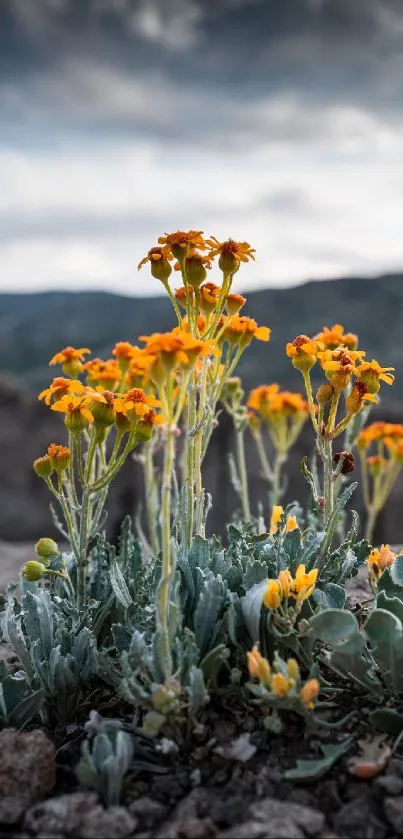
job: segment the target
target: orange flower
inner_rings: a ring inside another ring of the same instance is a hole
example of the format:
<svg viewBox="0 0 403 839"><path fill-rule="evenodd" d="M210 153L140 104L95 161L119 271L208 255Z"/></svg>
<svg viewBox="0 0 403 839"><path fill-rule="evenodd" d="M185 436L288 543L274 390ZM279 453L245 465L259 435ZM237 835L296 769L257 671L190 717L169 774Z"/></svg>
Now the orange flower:
<svg viewBox="0 0 403 839"><path fill-rule="evenodd" d="M39 394L38 399L40 400L44 399L46 405L50 405L53 396L56 402L58 400L63 396L72 393L78 393L84 390L84 385L78 380L71 379L60 377L55 377L50 386Z"/></svg>
<svg viewBox="0 0 403 839"><path fill-rule="evenodd" d="M246 298L239 294L235 293L231 293L227 295L225 303L227 311L230 316L236 315L242 309L246 302Z"/></svg>
<svg viewBox="0 0 403 839"><path fill-rule="evenodd" d="M241 261L246 263L250 260L255 260L255 250L246 242L238 242L230 238L224 242L220 242L213 236L205 242L210 249L208 256L211 260L219 254L219 266L224 274L231 274L238 270Z"/></svg>
<svg viewBox="0 0 403 839"><path fill-rule="evenodd" d="M323 331L314 336L314 339L324 344L328 349L335 349L343 346L353 350L355 349L358 343L358 337L352 333L344 333L344 327L340 324L334 324L331 328L323 327Z"/></svg>
<svg viewBox="0 0 403 839"><path fill-rule="evenodd" d="M194 300L194 289L189 285L187 289L183 286L175 290L175 297L183 308L186 309L188 299Z"/></svg>
<svg viewBox="0 0 403 839"><path fill-rule="evenodd" d="M88 423L93 423L94 417L88 407L92 401L106 401L97 391L92 391L90 396L87 391L85 396L66 395L52 405L51 409L55 411L61 412L66 414L65 423L67 428L72 431L80 431L84 429Z"/></svg>
<svg viewBox="0 0 403 839"><path fill-rule="evenodd" d="M151 272L152 276L165 284L168 280L172 270L169 260L172 260L173 256L169 246L161 247L157 246L149 249L147 256L140 261L138 265L138 270L140 270L145 263L150 262Z"/></svg>
<svg viewBox="0 0 403 839"><path fill-rule="evenodd" d="M215 309L220 298L221 292L221 288L212 282L208 282L203 284L200 288L200 307L203 312L210 313Z"/></svg>
<svg viewBox="0 0 403 839"><path fill-rule="evenodd" d="M246 316L240 316L236 315L227 319L224 335L225 340L234 345L238 344L243 347L249 346L253 338L267 343L270 339L271 329L264 326L259 327L254 319Z"/></svg>
<svg viewBox="0 0 403 839"><path fill-rule="evenodd" d="M141 388L133 388L123 395L116 398L115 403L115 410L119 413L123 414L126 418L142 417L146 416L152 408L161 406L160 401L153 396L145 393Z"/></svg>
<svg viewBox="0 0 403 839"><path fill-rule="evenodd" d="M372 362L362 362L357 369L357 374L362 382L366 385L369 393L377 393L380 388L380 381L384 381L387 385L392 385L395 377L389 372L395 369L392 367L382 368L376 360L372 359Z"/></svg>
<svg viewBox="0 0 403 839"><path fill-rule="evenodd" d="M306 682L304 686L300 689L300 698L303 703L308 710L312 710L314 708L314 704L319 694L320 690L320 684L318 680L313 678Z"/></svg>
<svg viewBox="0 0 403 839"><path fill-rule="evenodd" d="M316 361L316 354L321 345L314 341L305 335L298 335L293 341L286 344L286 354L292 361L292 363L295 368L306 372L312 368Z"/></svg>
<svg viewBox="0 0 403 839"><path fill-rule="evenodd" d="M212 341L204 341L198 340L185 331L176 328L168 333L155 333L150 336L141 336L139 339L146 342L146 351L154 360L153 366L150 370L150 378L161 377L162 372L159 362L161 362L164 372L169 372L178 367L185 367L196 364L199 357L218 353Z"/></svg>
<svg viewBox="0 0 403 839"><path fill-rule="evenodd" d="M374 395L368 392L367 386L361 380L356 380L349 394L346 399L346 405L347 409L350 414L355 414L359 413L364 405L365 401L369 401L373 403L377 403L377 397Z"/></svg>
<svg viewBox="0 0 403 839"><path fill-rule="evenodd" d="M326 350L317 352L317 357L320 361L321 365L333 387L338 391L344 390L349 383L352 375L357 375L355 363L358 358L360 361L365 353L362 351L354 351L348 352L345 350L330 350Z"/></svg>
<svg viewBox="0 0 403 839"><path fill-rule="evenodd" d="M298 415L299 416L303 415L307 417L309 413L309 407L307 402L301 394L287 391L280 391L278 384L273 384L269 386L262 385L251 391L247 404L248 407L256 410L267 420L278 418L281 415L285 417Z"/></svg>
<svg viewBox="0 0 403 839"><path fill-rule="evenodd" d="M260 653L256 645L252 650L247 652L247 661L249 674L252 678L256 678L266 686L270 688L271 680L271 670L269 662Z"/></svg>
<svg viewBox="0 0 403 839"><path fill-rule="evenodd" d="M48 455L50 462L51 466L55 471L60 472L64 471L69 465L71 461L71 450L63 445L53 443L48 446Z"/></svg>
<svg viewBox="0 0 403 839"><path fill-rule="evenodd" d="M81 348L77 349L69 346L53 356L49 363L49 366L53 366L60 363L64 372L68 375L75 376L82 370L82 364L85 355L90 353L89 348Z"/></svg>
<svg viewBox="0 0 403 839"><path fill-rule="evenodd" d="M374 455L367 458L367 464L370 472L372 476L376 476L382 473L382 472L388 465L388 460L384 457L380 455Z"/></svg>
<svg viewBox="0 0 403 839"><path fill-rule="evenodd" d="M176 259L181 260L187 256L195 249L206 250L206 244L203 235L203 231L189 230L191 231L178 231L169 234L167 233L157 239L159 243L169 248Z"/></svg>
<svg viewBox="0 0 403 839"><path fill-rule="evenodd" d="M367 559L367 566L371 580L375 585L384 570L392 566L397 554L393 552L388 544L386 545L382 545L379 549L374 547Z"/></svg>
<svg viewBox="0 0 403 839"><path fill-rule="evenodd" d="M113 390L118 386L120 381L122 378L122 374L114 359L110 359L106 361L99 359L94 359L83 364L83 369L87 374L87 380L90 385L94 386L101 385L108 390Z"/></svg>
<svg viewBox="0 0 403 839"><path fill-rule="evenodd" d="M112 352L112 354L118 359L124 359L130 360L133 354L134 346L129 342L117 342Z"/></svg>

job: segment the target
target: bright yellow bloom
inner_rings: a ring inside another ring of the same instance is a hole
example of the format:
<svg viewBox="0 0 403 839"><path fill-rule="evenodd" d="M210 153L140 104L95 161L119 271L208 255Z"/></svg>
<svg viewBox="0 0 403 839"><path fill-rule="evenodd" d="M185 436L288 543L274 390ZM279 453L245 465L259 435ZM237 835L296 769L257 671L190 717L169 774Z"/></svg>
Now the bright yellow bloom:
<svg viewBox="0 0 403 839"><path fill-rule="evenodd" d="M296 393L288 391L280 391L278 383L270 385L262 385L252 390L249 395L247 406L259 412L263 418L269 421L274 419L278 419L281 415L285 417L291 417L297 415L300 417L309 415L309 407L307 402L300 393Z"/></svg>
<svg viewBox="0 0 403 839"><path fill-rule="evenodd" d="M49 363L50 367L60 363L64 372L68 375L75 377L81 372L83 359L85 355L90 353L89 348L79 348L77 349L69 346L53 356Z"/></svg>
<svg viewBox="0 0 403 839"><path fill-rule="evenodd" d="M286 531L289 532L299 528L298 522L295 516L290 515L287 519L286 526Z"/></svg>
<svg viewBox="0 0 403 839"><path fill-rule="evenodd" d="M293 583L291 595L297 602L301 602L307 600L312 594L315 588L318 575L318 569L313 569L307 573L305 564L300 564L297 569Z"/></svg>
<svg viewBox="0 0 403 839"><path fill-rule="evenodd" d="M175 258L181 261L196 249L205 251L207 246L203 236L203 231L189 230L191 231L177 231L173 233L166 233L158 239L159 244L168 247Z"/></svg>
<svg viewBox="0 0 403 839"><path fill-rule="evenodd" d="M247 652L247 661L249 673L252 678L256 678L267 687L270 687L271 681L271 670L269 662L261 655L256 646L255 645L251 651Z"/></svg>
<svg viewBox="0 0 403 839"><path fill-rule="evenodd" d="M279 572L278 581L280 584L281 589L282 599L287 599L291 594L293 583L293 579L291 574L288 569L284 569Z"/></svg>
<svg viewBox="0 0 403 839"><path fill-rule="evenodd" d="M392 385L395 377L390 373L395 369L391 367L382 368L376 360L372 359L372 362L362 362L356 372L360 379L367 387L368 392L375 394L380 390L380 381L384 381L387 385Z"/></svg>
<svg viewBox="0 0 403 839"><path fill-rule="evenodd" d="M307 681L300 691L300 697L303 703L309 711L314 708L314 704L319 694L320 690L320 685L317 679L314 678Z"/></svg>
<svg viewBox="0 0 403 839"><path fill-rule="evenodd" d="M141 388L133 388L125 394L117 397L115 401L115 410L128 418L135 417L145 417L150 411L150 409L161 406L160 401L153 396L145 393Z"/></svg>
<svg viewBox="0 0 403 839"><path fill-rule="evenodd" d="M274 535L278 530L281 519L284 514L284 508L280 505L274 505L272 510L270 526L270 535ZM288 516L286 524L286 531L289 532L298 528L298 524L297 520L295 516Z"/></svg>
<svg viewBox="0 0 403 839"><path fill-rule="evenodd" d="M265 592L263 596L263 602L267 609L277 609L280 605L282 598L282 591L280 582L277 580L269 579L267 583L267 587Z"/></svg>
<svg viewBox="0 0 403 839"><path fill-rule="evenodd" d="M367 567L372 581L375 585L384 570L392 566L397 554L392 551L389 545L383 545L379 549L374 547L367 559Z"/></svg>
<svg viewBox="0 0 403 839"><path fill-rule="evenodd" d="M83 396L66 395L52 405L51 409L55 411L65 413L66 415L65 423L67 428L72 431L79 431L84 429L88 423L93 423L94 417L88 406L91 404L91 401L106 401L97 391L92 391L91 395L87 394Z"/></svg>
<svg viewBox="0 0 403 839"><path fill-rule="evenodd" d="M292 681L287 679L282 673L278 672L272 675L271 682L271 690L274 695L280 698L284 698L293 687L294 685Z"/></svg>
<svg viewBox="0 0 403 839"><path fill-rule="evenodd" d="M317 342L304 335L298 335L293 341L286 344L286 353L289 358L291 358L293 366L302 371L308 371L313 367L316 361L316 354L321 345Z"/></svg>
<svg viewBox="0 0 403 839"><path fill-rule="evenodd" d="M355 363L357 359L361 360L362 356L366 354L362 351L330 350L328 349L323 351L318 352L317 356L320 361L322 367L332 385L337 391L341 391L345 389L349 383L352 375L357 375Z"/></svg>
<svg viewBox="0 0 403 839"><path fill-rule="evenodd" d="M340 324L334 324L331 328L323 327L323 331L314 336L314 339L324 344L327 348L332 349L343 347L354 350L358 343L358 337L352 333L344 333L344 327Z"/></svg>
<svg viewBox="0 0 403 839"><path fill-rule="evenodd" d="M44 399L46 405L50 406L53 397L55 401L56 401L66 395L73 393L80 393L85 389L83 384L79 380L60 377L55 377L50 386L39 394L38 399L40 400Z"/></svg>

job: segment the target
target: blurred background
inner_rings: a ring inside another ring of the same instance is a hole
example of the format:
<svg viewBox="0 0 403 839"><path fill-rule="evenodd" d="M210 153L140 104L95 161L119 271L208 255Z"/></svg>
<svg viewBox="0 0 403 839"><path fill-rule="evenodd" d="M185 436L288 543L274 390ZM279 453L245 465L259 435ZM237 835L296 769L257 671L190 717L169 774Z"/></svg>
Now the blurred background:
<svg viewBox="0 0 403 839"><path fill-rule="evenodd" d="M165 230L197 228L220 238L246 239L257 250L257 259L237 273L234 290L248 293L247 313L273 329L270 345L255 343L244 357L240 371L246 388L277 380L284 388L301 389L300 378L284 355L284 343L300 333L312 334L338 321L357 334L369 357L396 368L396 384L384 394L376 418L403 421L403 349L401 320L403 305L403 3L397 0L0 0L0 539L19 543L51 532L47 493L31 469L32 460L62 435L60 420L38 403L35 393L49 382L48 358L66 345L89 346L98 357L108 355L117 339L135 342L138 334L171 328L174 320L160 287L145 268L138 274L136 265ZM206 484L220 499L220 517L210 525L217 530L236 504L228 479L227 454L231 447L231 431L224 418L216 432L206 470ZM110 529L139 503L142 491L139 470L130 462L110 496ZM403 543L403 477L378 523L376 539ZM301 456L312 449L313 437L307 428L292 458L288 498L305 492L298 470ZM254 504L263 489L252 447L248 455Z"/></svg>

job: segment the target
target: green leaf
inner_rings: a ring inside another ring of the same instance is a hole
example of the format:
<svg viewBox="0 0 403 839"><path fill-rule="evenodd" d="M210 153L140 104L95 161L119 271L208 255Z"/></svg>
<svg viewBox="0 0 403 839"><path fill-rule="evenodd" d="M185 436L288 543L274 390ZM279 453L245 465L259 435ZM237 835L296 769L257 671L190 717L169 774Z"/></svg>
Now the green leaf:
<svg viewBox="0 0 403 839"><path fill-rule="evenodd" d="M252 643L258 643L260 638L260 621L263 596L267 584L266 579L251 588L242 599L242 615L250 636Z"/></svg>
<svg viewBox="0 0 403 839"><path fill-rule="evenodd" d="M389 597L385 591L380 591L377 596L376 601L376 609L380 609L388 611L395 615L399 619L403 626L403 601L397 597Z"/></svg>
<svg viewBox="0 0 403 839"><path fill-rule="evenodd" d="M326 583L323 588L328 600L329 608L336 609L344 609L345 604L346 600L346 595L345 588L341 586L334 583Z"/></svg>
<svg viewBox="0 0 403 839"><path fill-rule="evenodd" d="M376 728L391 735L399 735L403 730L403 714L400 713L392 709L378 709L371 714L371 719Z"/></svg>
<svg viewBox="0 0 403 839"><path fill-rule="evenodd" d="M245 574L243 579L245 590L247 591L255 585L268 580L268 571L267 566L264 562L257 560L250 560L247 564Z"/></svg>
<svg viewBox="0 0 403 839"><path fill-rule="evenodd" d="M207 582L203 590L200 595L195 614L194 623L195 639L202 659L214 642L216 635L216 625L219 615L220 610L225 598L224 587L222 581L217 578Z"/></svg>
<svg viewBox="0 0 403 839"><path fill-rule="evenodd" d="M110 565L109 573L111 586L118 602L126 609L132 605L133 601L122 573L119 567L115 557L112 557Z"/></svg>
<svg viewBox="0 0 403 839"><path fill-rule="evenodd" d="M356 617L350 612L339 609L329 609L315 614L310 620L310 625L309 632L315 639L320 640L334 647L343 647L343 650L351 652L359 652L365 645L365 640L359 630L359 626Z"/></svg>
<svg viewBox="0 0 403 839"><path fill-rule="evenodd" d="M323 758L308 760L298 760L295 768L287 771L284 776L287 780L302 781L316 781L325 775L342 755L346 753L352 744L354 736L350 736L339 743L335 744L319 745L324 756Z"/></svg>
<svg viewBox="0 0 403 839"><path fill-rule="evenodd" d="M403 600L403 588L392 580L390 568L386 568L383 572L379 578L377 582L377 586L378 592L383 591L390 597L395 597L399 598Z"/></svg>
<svg viewBox="0 0 403 839"><path fill-rule="evenodd" d="M398 555L394 561L391 567L390 572L392 581L397 585L403 588L403 555Z"/></svg>

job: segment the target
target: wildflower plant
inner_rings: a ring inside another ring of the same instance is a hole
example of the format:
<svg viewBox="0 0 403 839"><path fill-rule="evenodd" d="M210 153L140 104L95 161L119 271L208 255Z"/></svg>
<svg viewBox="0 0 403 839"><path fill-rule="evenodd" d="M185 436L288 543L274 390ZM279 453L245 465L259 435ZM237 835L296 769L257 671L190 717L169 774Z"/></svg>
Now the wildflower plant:
<svg viewBox="0 0 403 839"><path fill-rule="evenodd" d="M19 601L14 584L9 587L0 619L3 635L22 663L21 684L16 685L3 673L1 719L29 719L38 712L44 721L63 723L88 715L88 699L103 682L140 715L144 733L153 736L193 720L212 694L236 689L249 669L248 693L271 714L269 725L276 725L278 712L289 710L311 717L320 691L329 689L320 672L321 663L336 673L349 674L352 664L344 641L350 631L357 646L356 680L367 687L380 681L373 673L380 642L374 630L371 650L365 646L366 634L383 619L370 615L363 627L346 606L346 582L366 560L376 601L373 615L386 609L400 620L403 585L403 569L387 545L377 550L359 538L356 514L349 532L335 545L338 523L355 485L341 489L342 478L354 468L353 447L356 443L368 470L368 443L377 440L377 456L386 459L385 474L368 497L373 514L385 499L400 469L400 436L389 428L378 437L360 426L369 405L377 402L380 382L393 383L391 369L365 360L357 338L336 324L311 338L302 334L287 345L286 353L303 377L306 395L281 390L277 384L259 386L247 398L236 372L239 360L254 339L269 343L271 330L243 313L247 299L232 289L235 276L256 255L248 243L205 237L201 230L167 232L140 262L162 286L171 303L175 321L171 331L139 336L137 344L119 341L108 359L93 358L88 347L67 347L50 359L51 366L61 365L61 371L39 395L41 401L64 420L59 442L52 442L32 466L52 494L54 521L68 547L62 552L54 538L42 537L22 572ZM203 461L223 406L234 422L236 449L232 472L241 503L241 517L228 526L227 540L205 536L211 500L203 488ZM133 738L120 724L93 716L77 773L109 803L118 802L124 774L132 768ZM304 465L317 507L317 521L304 517L297 502L285 508L279 504L284 488L282 471L289 452L310 417L323 467L323 486ZM144 468L146 529L136 511L137 535L126 518L115 546L108 544L104 533L108 489L129 457ZM245 434L248 428L256 441L263 472L271 487L271 503L259 519L253 518L249 498ZM310 374L315 365L325 378L314 396ZM270 438L276 455L270 465L264 435ZM333 453L333 441L344 434L344 450Z"/></svg>
<svg viewBox="0 0 403 839"><path fill-rule="evenodd" d="M403 425L395 423L375 422L362 429L358 436L357 447L360 458L363 486L364 502L367 514L366 531L366 538L371 542L378 514L385 505L400 473L403 465Z"/></svg>

